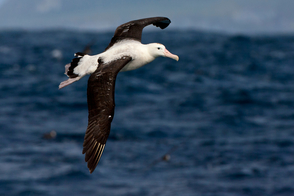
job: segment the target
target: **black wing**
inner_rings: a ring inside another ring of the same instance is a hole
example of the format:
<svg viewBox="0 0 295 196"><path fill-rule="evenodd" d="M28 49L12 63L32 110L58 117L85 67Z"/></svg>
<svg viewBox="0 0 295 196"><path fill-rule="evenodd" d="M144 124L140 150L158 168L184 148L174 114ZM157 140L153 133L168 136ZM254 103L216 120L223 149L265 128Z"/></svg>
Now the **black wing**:
<svg viewBox="0 0 295 196"><path fill-rule="evenodd" d="M114 109L115 105L114 100L115 80L118 73L127 63L131 61L131 57L126 56L111 62L98 67L96 71L92 73L88 80L87 97L89 115L88 118L88 125L85 136L83 146L83 154L86 153L85 157L85 161L88 162L88 167L91 174L96 167L99 161L105 146L108 137L110 132L111 123L114 115Z"/></svg>
<svg viewBox="0 0 295 196"><path fill-rule="evenodd" d="M152 18L147 18L131 21L121 25L118 27L117 28L113 37L110 43L106 49L106 50L112 46L117 42L123 39L129 38L127 39L133 39L141 42L142 31L144 27L152 24L156 26L156 27L160 27L162 29L166 28L171 22L167 17L150 17Z"/></svg>

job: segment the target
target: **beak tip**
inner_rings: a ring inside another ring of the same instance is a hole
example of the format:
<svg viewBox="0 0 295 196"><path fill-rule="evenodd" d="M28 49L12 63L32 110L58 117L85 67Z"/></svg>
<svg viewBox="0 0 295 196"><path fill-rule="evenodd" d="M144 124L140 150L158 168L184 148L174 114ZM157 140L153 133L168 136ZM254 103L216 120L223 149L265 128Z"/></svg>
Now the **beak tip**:
<svg viewBox="0 0 295 196"><path fill-rule="evenodd" d="M165 57L168 57L173 59L177 61L179 61L179 59L178 55L171 54L167 49L165 49L164 54Z"/></svg>

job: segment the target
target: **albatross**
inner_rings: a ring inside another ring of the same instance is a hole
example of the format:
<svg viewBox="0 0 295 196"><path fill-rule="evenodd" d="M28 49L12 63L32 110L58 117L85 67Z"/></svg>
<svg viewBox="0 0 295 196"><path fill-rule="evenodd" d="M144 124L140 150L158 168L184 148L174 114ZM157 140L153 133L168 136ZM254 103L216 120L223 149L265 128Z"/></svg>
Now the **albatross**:
<svg viewBox="0 0 295 196"><path fill-rule="evenodd" d="M131 21L123 24L118 27L105 51L96 55L90 55L80 52L76 53L74 58L70 63L65 66L65 73L69 78L69 79L60 83L59 88L60 89L77 81L86 75L91 74L88 80L87 93L88 113L88 125L84 139L83 146L83 152L90 174L94 171L100 159L110 132L111 125L114 115L114 110L115 106L114 99L115 81L118 73L122 71L130 71L141 67L151 62L158 57L167 57L178 61L179 57L169 52L163 44L156 43L144 44L141 43L142 32L143 28L151 24L164 30L171 22L167 17L152 17Z"/></svg>

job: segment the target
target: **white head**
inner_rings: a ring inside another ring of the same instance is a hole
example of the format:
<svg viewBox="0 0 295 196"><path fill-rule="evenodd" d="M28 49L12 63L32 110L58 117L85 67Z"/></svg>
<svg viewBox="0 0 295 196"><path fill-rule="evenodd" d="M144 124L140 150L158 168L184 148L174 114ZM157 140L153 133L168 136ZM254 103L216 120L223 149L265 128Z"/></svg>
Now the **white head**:
<svg viewBox="0 0 295 196"><path fill-rule="evenodd" d="M179 57L178 56L171 53L166 49L164 45L157 43L152 43L147 45L148 47L148 48L150 55L154 57L155 58L162 56L165 57L171 58L177 61L179 60Z"/></svg>

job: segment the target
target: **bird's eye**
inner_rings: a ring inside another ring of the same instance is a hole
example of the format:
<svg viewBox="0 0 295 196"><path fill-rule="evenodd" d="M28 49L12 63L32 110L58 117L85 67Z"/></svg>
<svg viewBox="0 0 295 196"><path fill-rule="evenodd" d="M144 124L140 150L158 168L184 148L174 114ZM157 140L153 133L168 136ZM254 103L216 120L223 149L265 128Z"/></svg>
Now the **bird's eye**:
<svg viewBox="0 0 295 196"><path fill-rule="evenodd" d="M160 50L162 48L159 47L156 49Z"/></svg>

